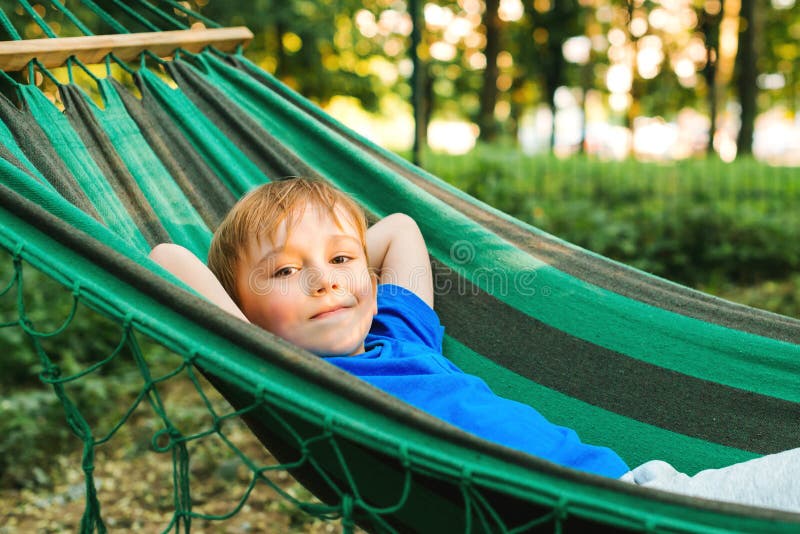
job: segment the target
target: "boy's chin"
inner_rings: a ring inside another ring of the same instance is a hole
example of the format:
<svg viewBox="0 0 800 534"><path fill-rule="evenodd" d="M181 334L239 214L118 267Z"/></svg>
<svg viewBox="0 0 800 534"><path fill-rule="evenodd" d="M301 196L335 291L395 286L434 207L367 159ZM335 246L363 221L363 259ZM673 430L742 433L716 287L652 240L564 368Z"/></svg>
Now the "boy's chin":
<svg viewBox="0 0 800 534"><path fill-rule="evenodd" d="M322 358L345 358L349 356L355 356L364 352L364 346L362 345L361 347L354 350L346 350L348 349L340 350L312 350L313 353Z"/></svg>
<svg viewBox="0 0 800 534"><path fill-rule="evenodd" d="M338 348L316 349L310 351L323 358L338 357L345 357L354 356L365 352L363 342L360 346L352 349L344 348Z"/></svg>

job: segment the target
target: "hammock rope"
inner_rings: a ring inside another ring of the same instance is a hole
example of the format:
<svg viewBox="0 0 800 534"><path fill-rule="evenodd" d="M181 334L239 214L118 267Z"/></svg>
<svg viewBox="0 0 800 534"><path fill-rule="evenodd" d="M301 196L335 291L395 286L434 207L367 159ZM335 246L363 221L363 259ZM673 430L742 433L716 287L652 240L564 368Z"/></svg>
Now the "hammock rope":
<svg viewBox="0 0 800 534"><path fill-rule="evenodd" d="M337 424L328 414L321 423L320 434L305 438L271 404L285 408L286 404L264 389L258 391L252 404L235 411L219 415L196 373L196 363L200 355L195 349L189 350L180 365L157 376L151 375L151 367L136 338L137 326L133 315L129 310L121 319L121 335L119 343L109 355L76 373L66 376L44 345L42 340L65 336L87 294L81 291L80 284L76 282L71 293L73 304L66 319L54 329L48 331L38 330L25 300L25 272L33 266L23 266L24 245L15 246L11 259L13 274L0 293L0 304L13 298L18 319L0 323L0 328L20 328L30 340L43 366L39 377L43 383L51 385L64 408L66 421L76 436L81 440L83 453L81 464L84 473L87 502L81 522L81 532L106 532L95 482L95 452L98 447L109 443L143 403L147 404L163 426L151 436L151 447L155 453L170 453L173 466L173 500L176 510L164 531L177 530L189 531L192 519L219 521L229 519L241 510L258 484L265 484L288 502L315 517L328 520L341 518L345 531L352 532L354 525L354 510L362 509L392 532L390 525L381 520L381 516L394 513L406 504L412 485L411 461L409 451L404 448L400 455L406 474L396 502L382 507L371 506L360 494L358 484L349 467L347 459L337 443ZM238 504L227 513L211 514L195 511L192 505L188 445L211 437L219 438L251 473L250 481ZM100 437L68 392L65 386L104 369L123 357L132 359L142 379L142 386L136 397L114 425ZM257 465L227 437L223 428L226 422L258 409L263 409L297 440L301 456L293 462L273 465ZM333 479L326 479L332 489L340 495L341 506L334 506L299 500L267 476L274 472L287 472L314 462L313 449L328 445L334 453L347 481L345 488L340 488ZM199 396L211 419L207 428L186 435L171 419L157 387L178 378L188 379Z"/></svg>
<svg viewBox="0 0 800 534"><path fill-rule="evenodd" d="M113 4L131 17L149 31L156 32L163 30L157 26L138 12L129 6L126 2L119 0L112 0Z"/></svg>
<svg viewBox="0 0 800 534"><path fill-rule="evenodd" d="M0 24L3 28L6 33L14 40L21 40L21 36L11 22L5 13L1 6L0 8Z"/></svg>
<svg viewBox="0 0 800 534"><path fill-rule="evenodd" d="M220 24L187 7L187 6L174 0L162 0L174 9L180 11L186 15L199 21L208 27L217 28L221 28Z"/></svg>
<svg viewBox="0 0 800 534"><path fill-rule="evenodd" d="M48 24L42 19L33 7L29 3L27 0L17 0L21 6L28 14L47 37L52 38L57 38L57 35L52 30Z"/></svg>
<svg viewBox="0 0 800 534"><path fill-rule="evenodd" d="M128 29L101 7L92 0L81 0L81 3L85 5L89 10L95 14L117 34L121 34L132 33Z"/></svg>
<svg viewBox="0 0 800 534"><path fill-rule="evenodd" d="M171 27L181 29L189 29L188 25L176 19L146 0L135 0L136 2L141 8L154 14L165 22ZM125 3L121 0L112 0L118 5ZM159 28L153 31L160 31L163 29Z"/></svg>
<svg viewBox="0 0 800 534"><path fill-rule="evenodd" d="M80 19L59 0L51 0L51 2L56 9L64 14L70 22L76 26L84 35L90 36L94 34Z"/></svg>
<svg viewBox="0 0 800 534"><path fill-rule="evenodd" d="M144 50L136 69L112 53L104 58L108 75L113 61L134 77L141 100L111 77L98 78L79 57L67 60L69 83L62 83L37 59L27 65L55 82L65 107L63 114L34 86L3 76L24 103L22 111L0 96L0 246L9 258L0 264L10 278L0 295L0 332L14 331L28 339L41 365L41 379L62 403L67 423L80 441L86 496L81 532L106 532L96 475L99 447L117 444L125 427L144 410L158 422L148 439L152 452L170 458L172 513L165 530L187 531L199 521L224 521L240 512L257 489L263 486L314 518L340 521L345 533L359 525L378 532L443 531L518 532L606 527L700 533L710 529L796 531L800 517L661 494L577 473L475 438L397 402L297 348L226 315L189 292L145 257L153 243L172 240L204 256L212 230L237 197L264 181L299 174L328 179L360 200L373 218L404 210L418 220L429 241L438 279L455 289L436 301L447 329L446 352L465 370L483 376L508 397L533 404L549 417L562 418L594 440L606 439L635 461L654 449L689 470L746 459L797 441L796 429L784 423L797 415L800 323L700 297L584 253L475 202L342 127L242 57L211 48L199 53L179 47L170 61ZM192 450L215 443L247 471L245 488L229 510L210 512L197 502L198 487L192 487ZM95 423L73 388L90 376L125 372L135 376L136 391L121 393L110 429ZM117 325L119 338L101 354L87 353L80 369L68 369L54 347L78 332L78 318L97 312ZM33 270L61 285L70 303L62 319L49 316L46 301L36 310L25 297ZM535 289L552 288L553 293L515 294L487 287L486 272L499 265L510 275L534 273ZM189 423L173 411L165 390L183 385L204 415ZM260 462L234 438L232 426L244 422L275 457ZM621 377L655 385L652 403L643 403L635 391L607 391ZM72 68L87 70L106 103L101 110L75 83ZM283 487L277 474L290 473L321 500L299 498ZM456 240L490 252L467 263L449 254ZM150 58L163 66L174 88L148 66ZM104 23L108 14L90 0L83 1ZM735 430L707 424L709 418L726 422ZM166 1L185 16L204 20ZM631 434L639 436L644 448L632 444ZM656 305L667 292L674 302ZM681 313L685 302L692 302L692 313ZM509 353L532 358L513 361Z"/></svg>

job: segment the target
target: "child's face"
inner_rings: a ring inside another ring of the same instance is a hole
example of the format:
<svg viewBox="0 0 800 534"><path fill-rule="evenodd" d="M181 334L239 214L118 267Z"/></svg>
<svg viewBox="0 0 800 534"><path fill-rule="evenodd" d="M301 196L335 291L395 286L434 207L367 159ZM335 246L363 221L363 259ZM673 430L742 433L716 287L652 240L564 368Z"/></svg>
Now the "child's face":
<svg viewBox="0 0 800 534"><path fill-rule="evenodd" d="M337 210L340 227L326 210L307 203L302 217L296 219L292 228L287 229L285 221L277 228L273 241L266 237L251 240L237 270L237 286L242 310L250 321L303 348L321 355L353 355L364 351L364 341L377 309L375 278L370 274L363 246L357 230L346 213Z"/></svg>

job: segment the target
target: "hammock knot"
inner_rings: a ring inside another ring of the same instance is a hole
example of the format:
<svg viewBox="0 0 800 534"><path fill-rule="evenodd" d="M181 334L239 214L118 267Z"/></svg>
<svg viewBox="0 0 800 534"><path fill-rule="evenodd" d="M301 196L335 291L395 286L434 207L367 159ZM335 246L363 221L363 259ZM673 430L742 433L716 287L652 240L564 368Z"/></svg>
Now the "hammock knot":
<svg viewBox="0 0 800 534"><path fill-rule="evenodd" d="M76 280L73 287L72 294L75 299L76 299L80 298L81 294L81 286L80 281Z"/></svg>
<svg viewBox="0 0 800 534"><path fill-rule="evenodd" d="M341 505L342 509L341 513L342 515L342 523L345 532L352 532L353 526L354 526L353 519L353 512L354 502L353 497L349 494L345 493L342 497L342 501Z"/></svg>
<svg viewBox="0 0 800 534"><path fill-rule="evenodd" d="M327 414L324 419L323 425L323 429L325 437L332 437L333 433L334 419L332 414Z"/></svg>
<svg viewBox="0 0 800 534"><path fill-rule="evenodd" d="M126 312L122 322L123 326L124 329L127 330L131 328L133 321L133 314L131 311L127 311L129 312Z"/></svg>
<svg viewBox="0 0 800 534"><path fill-rule="evenodd" d="M15 263L20 261L21 259L21 254L24 248L24 243L19 242L15 247L12 253L12 258Z"/></svg>
<svg viewBox="0 0 800 534"><path fill-rule="evenodd" d="M268 391L264 385L258 387L254 394L256 402L259 404L265 404L268 400Z"/></svg>
<svg viewBox="0 0 800 534"><path fill-rule="evenodd" d="M406 444L401 444L399 448L399 454L402 467L406 470L411 469L411 461L409 452Z"/></svg>
<svg viewBox="0 0 800 534"><path fill-rule="evenodd" d="M176 443L182 438L182 435L178 429L173 426L169 426L160 430L154 434L151 440L151 445L156 452L166 452L172 449Z"/></svg>
<svg viewBox="0 0 800 534"><path fill-rule="evenodd" d="M562 496L557 503L554 508L555 518L557 522L562 522L560 521L566 520L569 514L568 510L569 502L567 498Z"/></svg>
<svg viewBox="0 0 800 534"><path fill-rule="evenodd" d="M196 363L198 356L196 349L191 349L188 354L185 358L185 362L190 365L194 366Z"/></svg>
<svg viewBox="0 0 800 534"><path fill-rule="evenodd" d="M58 381L61 376L61 370L59 366L50 362L48 362L40 373L39 377L42 382L49 383Z"/></svg>
<svg viewBox="0 0 800 534"><path fill-rule="evenodd" d="M467 489L471 486L473 479L473 475L471 467L464 467L462 470L461 480L459 482L462 489Z"/></svg>

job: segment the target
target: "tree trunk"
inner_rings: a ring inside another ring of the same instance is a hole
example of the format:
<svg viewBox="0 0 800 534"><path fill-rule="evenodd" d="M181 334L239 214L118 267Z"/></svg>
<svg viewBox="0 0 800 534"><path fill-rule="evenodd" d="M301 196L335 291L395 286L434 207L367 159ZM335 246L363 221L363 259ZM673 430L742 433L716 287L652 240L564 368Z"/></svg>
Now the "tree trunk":
<svg viewBox="0 0 800 534"><path fill-rule="evenodd" d="M555 101L556 90L565 83L566 62L562 49L565 38L565 31L563 25L565 20L576 15L571 1L565 0L558 0L553 3L552 10L548 17L552 21L548 26L548 38L546 48L546 56L543 61L545 80L545 90L551 112L552 120L550 146L551 150L555 148L556 134L556 117L557 107Z"/></svg>
<svg viewBox="0 0 800 534"><path fill-rule="evenodd" d="M285 74L286 68L287 58L285 49L283 45L283 37L286 31L287 31L286 26L282 21L278 21L274 26L275 38L275 51L274 51L276 59L275 76L280 79Z"/></svg>
<svg viewBox="0 0 800 534"><path fill-rule="evenodd" d="M419 54L419 47L422 40L422 31L424 27L424 23L421 17L420 4L417 0L410 0L408 5L410 14L412 18L412 26L410 52L413 66L413 72L410 81L411 85L414 122L414 132L412 152L412 161L415 165L422 166L423 150L427 143L427 128L432 110L432 97L426 87L432 86L431 78L427 72L427 63L423 61Z"/></svg>
<svg viewBox="0 0 800 534"><path fill-rule="evenodd" d="M752 153L754 126L757 110L757 57L756 42L759 34L758 19L756 11L756 0L742 0L740 15L744 26L739 35L739 41L737 61L738 72L737 81L737 86L741 109L741 126L737 139L737 155L747 155Z"/></svg>
<svg viewBox="0 0 800 534"><path fill-rule="evenodd" d="M563 64L559 59L561 56L561 47L549 46L549 59L547 69L545 73L545 90L549 107L551 112L551 125L550 148L552 151L555 147L556 139L556 119L557 107L555 101L555 95L556 91L562 82L563 70Z"/></svg>
<svg viewBox="0 0 800 534"><path fill-rule="evenodd" d="M705 37L706 49L706 64L702 73L708 89L707 100L710 122L708 139L706 149L707 154L714 155L714 137L717 127L718 101L717 68L717 62L719 58L719 40L720 26L724 5L724 0L717 15L703 11L702 18L702 30Z"/></svg>
<svg viewBox="0 0 800 534"><path fill-rule="evenodd" d="M494 112L498 97L497 81L499 73L497 58L500 51L501 22L498 16L499 0L486 0L486 9L483 19L486 30L486 44L484 52L486 59L486 67L484 71L482 89L480 95L480 107L478 121L478 125L480 129L480 140L485 141L491 141L497 136L497 126L495 121Z"/></svg>
<svg viewBox="0 0 800 534"><path fill-rule="evenodd" d="M585 154L587 147L588 103L588 92L592 89L593 69L593 61L588 61L585 65L581 65L581 90L582 94L581 99L581 139L579 149L579 154Z"/></svg>
<svg viewBox="0 0 800 534"><path fill-rule="evenodd" d="M630 65L632 80L630 92L630 104L625 115L625 127L633 134L634 126L634 122L640 111L639 106L639 102L641 95L641 89L639 79L637 75L638 37L634 36L631 31L631 24L633 20L634 6L633 0L627 0L627 19L625 27L625 31L632 48Z"/></svg>

